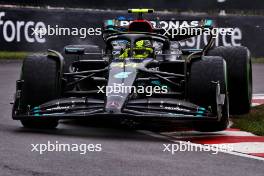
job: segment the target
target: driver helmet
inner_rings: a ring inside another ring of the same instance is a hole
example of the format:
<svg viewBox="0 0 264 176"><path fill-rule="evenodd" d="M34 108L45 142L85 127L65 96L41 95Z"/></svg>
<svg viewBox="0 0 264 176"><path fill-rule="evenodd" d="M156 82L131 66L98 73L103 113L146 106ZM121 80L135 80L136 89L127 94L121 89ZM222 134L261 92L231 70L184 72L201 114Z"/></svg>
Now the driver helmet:
<svg viewBox="0 0 264 176"><path fill-rule="evenodd" d="M148 40L140 40L136 42L135 45L133 49L133 56L131 57L138 59L146 58L150 57L153 53L153 49L150 41ZM130 48L126 48L122 54L121 53L120 58L127 58L129 54Z"/></svg>

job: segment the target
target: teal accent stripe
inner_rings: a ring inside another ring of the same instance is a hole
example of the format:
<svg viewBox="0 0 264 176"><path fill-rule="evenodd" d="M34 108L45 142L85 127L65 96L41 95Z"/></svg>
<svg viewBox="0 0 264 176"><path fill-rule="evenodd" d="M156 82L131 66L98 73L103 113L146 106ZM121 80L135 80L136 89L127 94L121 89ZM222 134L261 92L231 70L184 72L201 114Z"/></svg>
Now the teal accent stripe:
<svg viewBox="0 0 264 176"><path fill-rule="evenodd" d="M199 106L198 111L205 111L206 109L202 107L200 107Z"/></svg>
<svg viewBox="0 0 264 176"><path fill-rule="evenodd" d="M197 114L203 114L205 112L203 111L197 111Z"/></svg>
<svg viewBox="0 0 264 176"><path fill-rule="evenodd" d="M209 19L205 21L205 26L211 26L213 23L213 21Z"/></svg>

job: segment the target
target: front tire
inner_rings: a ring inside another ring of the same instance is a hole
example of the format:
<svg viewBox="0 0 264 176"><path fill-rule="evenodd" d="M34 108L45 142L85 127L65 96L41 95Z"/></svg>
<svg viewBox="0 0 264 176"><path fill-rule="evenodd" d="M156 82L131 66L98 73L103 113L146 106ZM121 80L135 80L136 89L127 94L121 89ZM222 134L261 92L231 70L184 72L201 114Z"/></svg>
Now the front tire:
<svg viewBox="0 0 264 176"><path fill-rule="evenodd" d="M59 63L55 60L45 55L33 55L26 58L23 63L21 75L21 80L24 81L22 89L21 96L20 104L22 108L25 112L28 108L32 108L48 101L58 98L60 92ZM58 120L41 119L39 120L21 120L22 125L27 128L56 128L58 124Z"/></svg>
<svg viewBox="0 0 264 176"><path fill-rule="evenodd" d="M209 51L207 55L216 56L220 56L224 58L227 64L228 80L228 89L230 100L230 114L244 114L249 113L251 107L252 95L252 67L251 58L249 50L245 47L240 46L232 47L228 47L220 46L222 47L217 47Z"/></svg>
<svg viewBox="0 0 264 176"><path fill-rule="evenodd" d="M188 90L189 100L194 103L198 105L206 108L211 107L214 114L217 114L216 91L216 87L213 82L220 82L220 93L225 95L225 102L222 108L222 112L221 119L216 122L197 122L194 126L195 130L200 131L206 132L221 131L226 129L228 125L229 121L229 105L227 87L227 76L226 63L222 57L214 56L204 56L201 60L197 60L193 62L191 66L191 70L188 85Z"/></svg>

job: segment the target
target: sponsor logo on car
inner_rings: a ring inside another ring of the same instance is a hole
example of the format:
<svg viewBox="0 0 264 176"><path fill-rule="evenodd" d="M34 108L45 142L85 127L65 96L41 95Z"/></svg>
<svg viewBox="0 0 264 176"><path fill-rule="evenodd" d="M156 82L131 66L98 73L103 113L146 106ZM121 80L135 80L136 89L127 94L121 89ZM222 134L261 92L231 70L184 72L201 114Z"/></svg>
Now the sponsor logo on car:
<svg viewBox="0 0 264 176"><path fill-rule="evenodd" d="M159 26L162 28L173 28L190 27L195 27L199 26L200 21L196 20L189 21L185 20L161 20L157 22L158 21L154 21L150 20L151 23L154 28L159 28ZM121 27L127 26L134 20L119 20L119 24L117 24Z"/></svg>
<svg viewBox="0 0 264 176"><path fill-rule="evenodd" d="M65 110L70 108L70 106L59 106L57 107L45 109L48 111L61 110Z"/></svg>
<svg viewBox="0 0 264 176"><path fill-rule="evenodd" d="M133 72L121 72L116 74L115 73L114 77L117 78L121 79L126 78Z"/></svg>
<svg viewBox="0 0 264 176"><path fill-rule="evenodd" d="M165 106L164 109L171 110L179 111L183 111L190 112L190 110L178 107L173 107Z"/></svg>
<svg viewBox="0 0 264 176"><path fill-rule="evenodd" d="M123 63L119 62L121 63L114 63L113 62L112 67L120 67L121 68L126 67L130 67L134 68L138 67L139 64L137 63L126 63L128 64Z"/></svg>

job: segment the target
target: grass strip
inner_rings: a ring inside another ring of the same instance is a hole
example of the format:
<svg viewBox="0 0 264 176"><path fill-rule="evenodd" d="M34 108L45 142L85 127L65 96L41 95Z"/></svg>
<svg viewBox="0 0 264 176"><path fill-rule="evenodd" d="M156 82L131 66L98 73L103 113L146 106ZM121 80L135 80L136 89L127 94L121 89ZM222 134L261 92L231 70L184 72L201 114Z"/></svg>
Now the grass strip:
<svg viewBox="0 0 264 176"><path fill-rule="evenodd" d="M232 127L241 129L241 130L250 132L257 135L264 136L264 105L260 105L252 108L250 113L249 114L233 117L232 120L234 123Z"/></svg>

